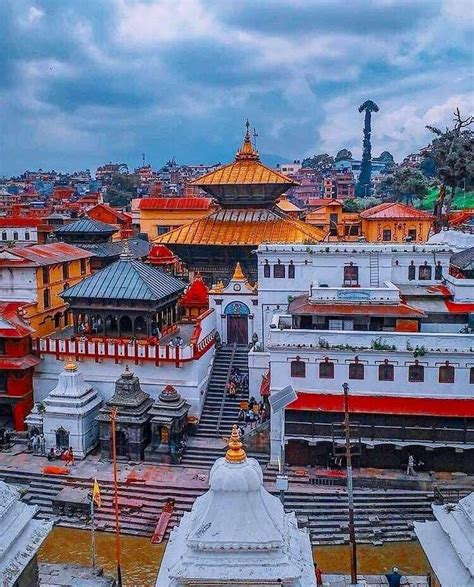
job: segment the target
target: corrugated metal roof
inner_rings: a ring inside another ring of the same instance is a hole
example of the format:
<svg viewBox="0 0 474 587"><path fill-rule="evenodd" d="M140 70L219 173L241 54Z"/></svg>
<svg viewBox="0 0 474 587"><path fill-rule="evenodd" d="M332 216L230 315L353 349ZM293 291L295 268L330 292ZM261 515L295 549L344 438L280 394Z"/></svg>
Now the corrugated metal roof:
<svg viewBox="0 0 474 587"><path fill-rule="evenodd" d="M11 253L26 260L30 261L34 264L40 266L66 262L83 258L87 258L91 257L91 253L80 248L66 243L59 242L42 245L35 245L27 247L15 247L7 250ZM9 261L4 261L3 264L6 265Z"/></svg>
<svg viewBox="0 0 474 587"><path fill-rule="evenodd" d="M137 260L121 259L64 291L61 295L66 301L79 298L87 298L111 300L130 300L157 301L165 297L182 293L186 286L184 282L154 267Z"/></svg>
<svg viewBox="0 0 474 587"><path fill-rule="evenodd" d="M115 226L108 224L86 217L77 220L55 229L54 233L59 235L77 233L108 234L112 234L118 231L118 230Z"/></svg>
<svg viewBox="0 0 474 587"><path fill-rule="evenodd" d="M474 247L472 247L454 254L451 256L450 263L455 267L461 269L470 269L470 270L474 269Z"/></svg>
<svg viewBox="0 0 474 587"><path fill-rule="evenodd" d="M286 184L289 188L293 185L297 185L297 182L278 172L266 166L259 161L252 161L244 160L234 162L223 166L214 171L206 174L191 182L191 185L201 186L234 184L238 185L261 184Z"/></svg>
<svg viewBox="0 0 474 587"><path fill-rule="evenodd" d="M404 219L431 220L434 218L433 215L410 206L396 202L386 202L360 212L360 217L364 219L395 219L399 220Z"/></svg>
<svg viewBox="0 0 474 587"><path fill-rule="evenodd" d="M205 245L225 245L229 246L242 245L249 245L256 246L263 243L312 243L321 241L326 236L324 232L295 218L291 218L282 213L267 209L221 209L205 217L179 227L156 238L153 242L169 245L176 244Z"/></svg>
<svg viewBox="0 0 474 587"><path fill-rule="evenodd" d="M100 258L117 257L122 253L124 244L123 241L114 241L116 242L96 243L89 243L85 244L81 243L81 248L90 251L95 256ZM127 239L128 247L133 258L141 259L148 256L151 248L151 243L142 239Z"/></svg>
<svg viewBox="0 0 474 587"><path fill-rule="evenodd" d="M186 197L182 198L172 197L169 198L161 197L159 198L142 198L139 202L139 208L142 210L206 210L210 208L212 204L212 198L196 197Z"/></svg>
<svg viewBox="0 0 474 587"><path fill-rule="evenodd" d="M403 304L376 304L368 302L364 303L341 303L331 302L325 303L321 302L315 303L310 302L307 294L296 297L289 305L288 310L290 314L301 315L321 315L326 316L363 315L371 317L382 317L419 318L425 315L422 310Z"/></svg>

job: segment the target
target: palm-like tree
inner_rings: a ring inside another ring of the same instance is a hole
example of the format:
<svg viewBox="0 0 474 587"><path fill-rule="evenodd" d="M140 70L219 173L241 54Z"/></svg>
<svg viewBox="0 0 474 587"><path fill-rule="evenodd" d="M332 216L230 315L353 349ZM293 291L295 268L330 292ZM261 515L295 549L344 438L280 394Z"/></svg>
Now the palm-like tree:
<svg viewBox="0 0 474 587"><path fill-rule="evenodd" d="M371 175L371 118L372 112L378 112L379 108L376 103L371 100L366 100L358 109L361 114L365 110L364 127L363 152L360 173L357 186L357 193L358 197L370 195Z"/></svg>

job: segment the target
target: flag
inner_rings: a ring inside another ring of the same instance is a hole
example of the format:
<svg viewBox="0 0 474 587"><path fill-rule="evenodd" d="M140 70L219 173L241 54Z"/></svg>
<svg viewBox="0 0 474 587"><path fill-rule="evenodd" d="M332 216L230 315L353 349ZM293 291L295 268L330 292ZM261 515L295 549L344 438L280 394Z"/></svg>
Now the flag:
<svg viewBox="0 0 474 587"><path fill-rule="evenodd" d="M101 507L101 499L100 488L98 483L96 479L94 479L92 498L94 502L97 507Z"/></svg>

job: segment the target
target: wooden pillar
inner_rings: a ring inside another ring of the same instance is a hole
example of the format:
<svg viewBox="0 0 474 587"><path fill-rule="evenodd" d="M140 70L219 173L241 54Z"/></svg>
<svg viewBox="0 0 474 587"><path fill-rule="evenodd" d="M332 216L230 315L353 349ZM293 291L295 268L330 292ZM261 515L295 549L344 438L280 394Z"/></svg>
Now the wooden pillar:
<svg viewBox="0 0 474 587"><path fill-rule="evenodd" d="M73 313L73 320L74 334L78 335L78 315L75 313Z"/></svg>
<svg viewBox="0 0 474 587"><path fill-rule="evenodd" d="M118 337L121 337L121 315L116 315L117 327Z"/></svg>

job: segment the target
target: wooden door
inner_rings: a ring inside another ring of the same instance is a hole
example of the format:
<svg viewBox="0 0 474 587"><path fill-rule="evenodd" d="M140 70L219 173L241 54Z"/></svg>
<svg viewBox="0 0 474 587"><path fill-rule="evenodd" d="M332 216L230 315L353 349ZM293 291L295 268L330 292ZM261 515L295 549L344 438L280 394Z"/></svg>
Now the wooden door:
<svg viewBox="0 0 474 587"><path fill-rule="evenodd" d="M236 343L239 345L248 345L248 316L227 315L227 340L228 344Z"/></svg>

